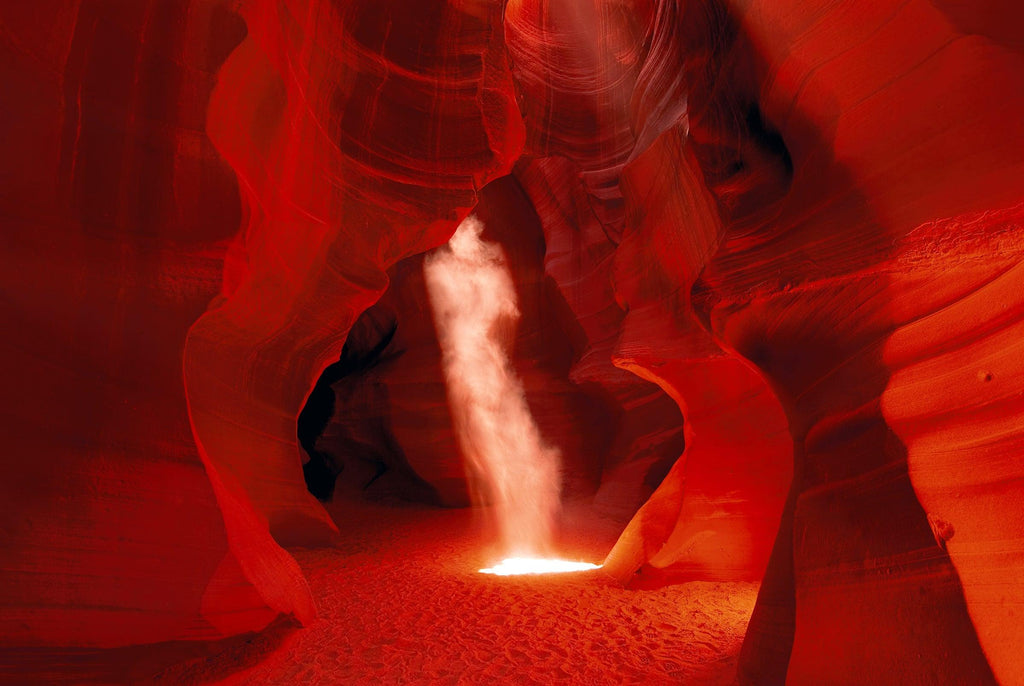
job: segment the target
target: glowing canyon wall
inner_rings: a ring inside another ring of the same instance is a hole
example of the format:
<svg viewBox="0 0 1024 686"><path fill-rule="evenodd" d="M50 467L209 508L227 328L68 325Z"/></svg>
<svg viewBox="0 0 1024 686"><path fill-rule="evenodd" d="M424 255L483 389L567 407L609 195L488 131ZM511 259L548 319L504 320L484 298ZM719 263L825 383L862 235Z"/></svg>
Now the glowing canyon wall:
<svg viewBox="0 0 1024 686"><path fill-rule="evenodd" d="M1024 457L1024 266L1024 15L1015 2L724 0L197 0L4 3L0 10L4 148L0 171L5 456L0 467L0 640L11 646L109 647L177 640L210 640L261 629L281 615L309 621L314 607L299 568L282 546L328 544L336 530L313 493L339 476L337 498L374 491L447 505L465 505L469 489L455 438L422 273L424 254L443 245L472 210L507 253L521 311L510 354L544 439L563 454L563 494L588 498L624 525L605 569L633 587L698 579L764 579L740 658L742 683L1024 683Z"/></svg>

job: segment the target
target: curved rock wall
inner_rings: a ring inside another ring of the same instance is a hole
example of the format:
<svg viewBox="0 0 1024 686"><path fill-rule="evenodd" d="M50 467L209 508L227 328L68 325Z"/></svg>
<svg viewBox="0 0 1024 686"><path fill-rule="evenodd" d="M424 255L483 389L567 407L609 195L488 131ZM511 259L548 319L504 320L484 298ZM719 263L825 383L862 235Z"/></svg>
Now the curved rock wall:
<svg viewBox="0 0 1024 686"><path fill-rule="evenodd" d="M5 411L17 460L4 461L3 636L8 645L108 646L183 639L211 639L262 628L282 612L308 621L314 609L299 568L268 534L268 524L280 543L329 539L333 524L304 488L294 422L321 368L338 353L350 323L386 288L385 269L402 257L441 244L475 203L475 190L511 168L524 140L505 62L499 8L474 2L434 2L411 14L403 4L303 2L247 4L238 15L232 2L188 3L19 3L3 7L4 80L19 103L4 115L12 146L3 159L3 210L10 230L4 252L4 310L13 332L5 341Z"/></svg>
<svg viewBox="0 0 1024 686"><path fill-rule="evenodd" d="M615 428L601 454L591 456L600 478L594 500L597 511L615 520L627 521L658 485L683 448L682 418L675 403L657 386L613 365L612 355L625 314L616 297L610 275L616 246L593 208L592 199L573 162L558 156L523 160L515 173L537 211L543 228L545 243L544 269L576 327L572 364L568 372L569 381L605 398L605 403L615 409L615 421L607 425Z"/></svg>
<svg viewBox="0 0 1024 686"><path fill-rule="evenodd" d="M523 128L515 106L502 38L500 8L487 3L432 0L411 13L404 2L255 2L245 13L249 36L224 65L210 107L208 130L219 151L235 168L245 192L246 223L223 299L191 327L185 351L185 381L196 438L207 464L219 471L233 492L250 497L280 544L328 541L335 526L304 487L295 423L308 393L325 367L338 358L346 335L357 317L387 289L386 269L402 258L442 244L476 202L476 189L509 170L522 148Z"/></svg>
<svg viewBox="0 0 1024 686"><path fill-rule="evenodd" d="M1007 569L1018 562L1023 533L1015 516L994 521L988 513L1021 501L1010 449L1021 423L1018 405L989 383L1012 374L1012 346L999 343L1015 327L1018 298L1007 291L1017 277L1021 154L1021 53L997 27L1020 12L991 2L968 28L939 2L823 6L751 2L731 5L737 35L715 78L753 86L745 95L764 114L759 120L739 118L748 107L741 87L729 98L709 97L708 134L691 110L695 140L709 142L699 152L714 170L729 149L718 143L731 120L742 169L755 170L748 180L709 175L709 185L725 207L726 237L695 287L697 307L716 335L758 367L768 379L786 411L796 451L792 497L745 647L747 682L862 683L883 673L896 682L1022 682L1021 664L1009 646L1020 642L1015 616L1024 597ZM783 182L773 170L792 167L790 187L779 201L765 202ZM791 163L773 162L774 129L784 144ZM742 186L738 200L722 193Z"/></svg>
<svg viewBox="0 0 1024 686"><path fill-rule="evenodd" d="M612 359L616 365L659 384L679 405L686 422L686 449L655 493L635 517L605 561L605 569L622 580L640 584L663 583L671 579L760 579L764 572L791 478L792 444L781 405L758 372L721 348L701 325L693 313L689 290L721 237L723 225L681 131L665 135L624 171L623 188L633 226L615 253L614 279L618 296L628 308Z"/></svg>
<svg viewBox="0 0 1024 686"><path fill-rule="evenodd" d="M95 645L215 638L265 627L279 613L311 618L312 603L295 563L277 544L329 542L334 525L305 487L295 422L318 376L340 353L354 321L384 293L402 261L444 243L494 178L515 191L492 199L500 215L535 217L545 242L522 272L537 287L538 337L521 342L534 386L560 398L541 414L569 440L569 396L581 389L620 411L618 430L600 452L581 446L578 466L604 509L626 518L643 503L608 559L609 572L629 583L765 576L742 654L742 683L1021 683L1024 545L1020 337L1024 138L1024 18L1014 2L723 0L426 0L282 0L110 3L8 3L0 10L5 108L0 210L3 214L4 414L11 458L1 463L0 634L9 645ZM535 353L554 329L572 333L555 375ZM425 455L412 467L447 487L455 467ZM391 426L402 426L404 410L390 391Z"/></svg>
<svg viewBox="0 0 1024 686"><path fill-rule="evenodd" d="M298 565L275 543L245 502L226 505L221 484L205 474L193 441L181 379L182 349L187 331L219 289L224 257L239 223L237 184L204 133L205 108L219 66L245 35L245 25L226 2L166 3L6 3L1 10L4 94L4 153L0 159L0 212L4 228L0 272L4 329L0 354L5 455L0 462L0 635L5 646L115 646L173 640L213 639L263 628L282 612L309 621L315 609Z"/></svg>

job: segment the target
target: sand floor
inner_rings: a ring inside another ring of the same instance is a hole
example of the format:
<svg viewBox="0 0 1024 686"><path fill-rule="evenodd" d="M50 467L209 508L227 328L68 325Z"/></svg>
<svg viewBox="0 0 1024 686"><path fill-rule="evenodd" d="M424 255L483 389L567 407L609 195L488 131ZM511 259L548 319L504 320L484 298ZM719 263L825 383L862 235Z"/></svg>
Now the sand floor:
<svg viewBox="0 0 1024 686"><path fill-rule="evenodd" d="M476 571L497 561L497 550L488 550L489 528L480 511L371 506L334 505L331 513L341 525L342 538L336 548L292 551L306 574L320 615L312 625L299 629L288 619L259 633L210 644L178 643L110 650L34 651L0 648L0 684L223 684L227 685L402 684L661 684L732 685L738 653L757 592L757 584L693 582L652 590L624 590L599 570L559 575L502 577L481 574ZM564 558L600 562L622 528L579 507L565 516L559 550Z"/></svg>
<svg viewBox="0 0 1024 686"><path fill-rule="evenodd" d="M543 576L497 577L476 572L495 560L484 547L487 526L468 511L336 506L333 513L342 526L343 540L336 549L292 551L309 578L320 615L315 623L301 630L281 630L279 639L264 637L216 656L163 671L160 683L279 684L733 684L737 655L757 591L756 584L694 582L653 590L624 590L599 571ZM618 527L582 512L559 545L568 558L599 562L615 538Z"/></svg>

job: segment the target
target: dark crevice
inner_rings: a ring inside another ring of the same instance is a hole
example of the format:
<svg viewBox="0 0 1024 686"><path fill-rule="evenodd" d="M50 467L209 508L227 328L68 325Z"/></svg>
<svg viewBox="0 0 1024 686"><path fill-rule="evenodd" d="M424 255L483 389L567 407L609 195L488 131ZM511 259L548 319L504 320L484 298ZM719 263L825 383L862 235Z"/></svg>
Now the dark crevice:
<svg viewBox="0 0 1024 686"><path fill-rule="evenodd" d="M297 432L299 443L310 459L303 467L304 478L309 492L322 501L328 502L332 499L337 478L345 466L330 454L317 448L318 440L327 427L335 411L335 391L333 386L346 378L372 368L386 359L385 353L394 338L398 325L396 321L386 322L375 321L372 313L365 313L352 328L358 335L350 334L343 348L339 361L328 366L318 380L297 420ZM368 350L358 344L364 341L369 330L380 337ZM387 469L383 466L371 480L376 480Z"/></svg>

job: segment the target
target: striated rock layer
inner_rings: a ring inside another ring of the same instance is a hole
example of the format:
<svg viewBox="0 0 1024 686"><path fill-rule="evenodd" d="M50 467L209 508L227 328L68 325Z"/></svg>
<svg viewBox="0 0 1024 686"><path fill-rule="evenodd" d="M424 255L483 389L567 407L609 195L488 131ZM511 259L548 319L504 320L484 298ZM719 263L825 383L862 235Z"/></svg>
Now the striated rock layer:
<svg viewBox="0 0 1024 686"><path fill-rule="evenodd" d="M254 3L245 14L249 35L224 65L210 107L208 130L220 153L232 164L242 184L246 223L227 271L224 298L191 328L185 350L185 380L196 438L206 462L221 473L232 490L251 498L280 544L328 541L335 526L303 486L296 420L319 374L338 357L351 324L388 288L386 269L400 259L443 243L476 202L476 189L509 170L523 146L522 124L515 106L502 38L500 8L485 3L432 0L411 13L403 2L311 2Z"/></svg>
<svg viewBox="0 0 1024 686"><path fill-rule="evenodd" d="M514 356L542 431L566 454L567 484L628 525L607 558L607 572L635 587L696 579L764 579L740 658L742 684L1024 683L1024 502L1023 326L1024 15L1012 2L725 0L278 0L7 3L0 11L5 147L0 169L3 419L8 457L0 463L0 638L9 646L106 647L177 640L210 640L263 628L280 615L311 619L313 600L285 545L330 542L336 527L307 488L328 494L340 465L343 488L393 476L376 487L456 505L467 487L452 435L419 264L474 207L510 254L524 314ZM309 395L332 401L333 415L315 415Z"/></svg>
<svg viewBox="0 0 1024 686"><path fill-rule="evenodd" d="M895 683L1022 683L1024 672L1017 650L1024 590L1009 570L1022 562L1020 463L1013 446L1023 428L1013 333L1020 309L1014 287L1022 242L1019 218L1021 158L1022 54L999 27L1020 18L1018 9L991 3L968 22L944 3L816 4L732 3L705 30L727 46L708 78L705 98L691 97L691 132L708 185L724 212L725 238L694 287L696 309L720 339L754 364L768 380L786 413L795 448L793 488L744 651L744 680L749 683L862 683L880 678ZM713 91L711 81L738 84L731 92Z"/></svg>
<svg viewBox="0 0 1024 686"><path fill-rule="evenodd" d="M700 81L680 69L688 50L707 52L701 36L685 30L706 20L702 11L674 3L542 2L511 2L506 11L506 32L515 77L522 90L529 154L516 170L543 219L548 246L547 267L587 335L587 345L573 369L572 377L604 386L664 431L673 425L675 413L644 400L642 407L625 397L638 384L619 369L659 385L686 415L687 451L629 527L606 562L606 571L627 582L640 570L643 584L670 578L759 578L764 571L789 479L790 441L780 405L759 375L715 343L693 315L688 290L721 239L723 227L696 160L685 149L687 87ZM622 491L640 481L626 469L610 470L598 497L638 506Z"/></svg>
<svg viewBox="0 0 1024 686"><path fill-rule="evenodd" d="M13 334L4 338L5 413L13 459L3 461L2 637L10 645L108 646L182 639L210 639L262 628L282 612L308 621L314 606L297 566L277 543L326 540L334 525L303 486L295 418L320 369L338 354L351 321L386 288L385 269L402 257L441 244L475 203L475 190L511 168L524 139L504 56L499 8L474 2L433 2L410 14L402 4L360 3L250 3L237 15L233 3L146 2L125 9L104 3L14 5L3 8L4 79L20 104L3 115L12 145L3 161L4 311Z"/></svg>
<svg viewBox="0 0 1024 686"><path fill-rule="evenodd" d="M282 612L306 621L313 617L314 605L298 566L273 540L245 498L232 498L214 472L205 473L193 441L181 377L182 349L187 331L219 289L225 252L239 224L237 184L204 133L205 108L219 66L245 35L245 25L226 3L40 3L5 3L0 13L5 103L1 117L5 143L0 168L0 213L3 229L0 300L5 333L0 344L4 453L0 466L0 639L5 646L116 646L174 640L214 639L263 628Z"/></svg>
<svg viewBox="0 0 1024 686"><path fill-rule="evenodd" d="M638 583L685 578L716 579L760 579L764 572L791 477L792 444L781 405L760 375L741 360L723 350L696 320L690 301L690 288L719 240L723 227L680 131L663 136L624 172L623 185L633 227L615 253L616 292L629 308L613 356L616 365L657 382L678 403L686 421L686 449L657 491L638 513L606 560L606 570L623 580L639 571Z"/></svg>

